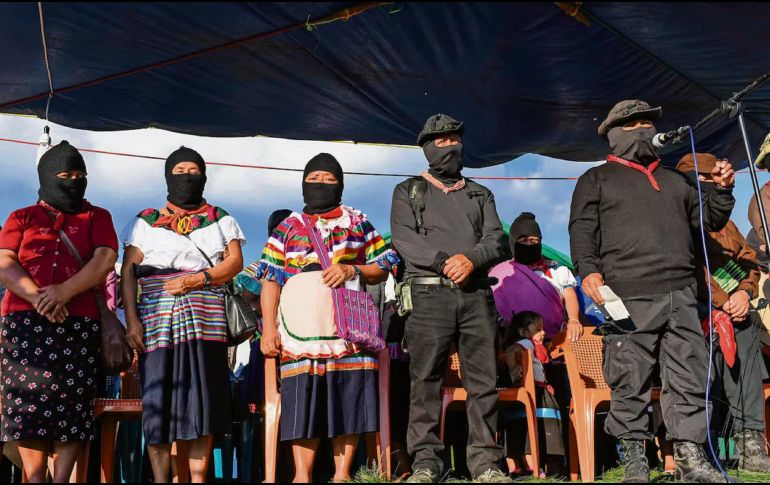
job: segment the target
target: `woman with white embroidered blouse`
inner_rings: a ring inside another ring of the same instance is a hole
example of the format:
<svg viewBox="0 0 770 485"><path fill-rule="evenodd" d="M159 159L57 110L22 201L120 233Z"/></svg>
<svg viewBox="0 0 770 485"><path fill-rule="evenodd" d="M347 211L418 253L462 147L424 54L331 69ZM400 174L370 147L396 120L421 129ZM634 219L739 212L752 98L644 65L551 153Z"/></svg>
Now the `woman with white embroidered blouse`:
<svg viewBox="0 0 770 485"><path fill-rule="evenodd" d="M168 204L161 210L145 209L126 228L121 238L125 247L121 284L126 311L128 343L140 354L139 368L142 386L143 428L156 483L169 481L171 443L187 441L192 482L206 481L213 434L229 433L231 424L230 392L227 362L227 332L223 284L230 281L243 269L242 248L245 238L236 220L223 209L210 205L203 199L206 166L202 157L193 150L182 147L169 156L166 162L166 180L168 188Z"/></svg>

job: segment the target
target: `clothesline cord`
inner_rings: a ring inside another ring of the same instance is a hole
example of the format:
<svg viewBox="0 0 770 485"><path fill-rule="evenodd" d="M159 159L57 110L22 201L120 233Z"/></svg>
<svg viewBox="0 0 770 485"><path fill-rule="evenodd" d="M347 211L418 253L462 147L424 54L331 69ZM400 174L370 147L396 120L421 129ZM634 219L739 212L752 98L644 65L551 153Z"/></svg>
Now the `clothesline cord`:
<svg viewBox="0 0 770 485"><path fill-rule="evenodd" d="M47 74L49 88L48 97L46 103L45 117L46 123L48 123L49 117L49 110L51 101L54 94L52 79L52 75L50 65L45 32L43 10L42 2L38 2L39 23L40 23L41 40L43 49L45 65Z"/></svg>
<svg viewBox="0 0 770 485"><path fill-rule="evenodd" d="M525 181L529 180L542 181L576 181L579 177L548 177L526 176L471 176L476 180L499 181ZM207 162L207 165L261 170L265 170L289 172L303 172L304 168L295 168L248 164L221 162ZM78 147L78 151L104 155L143 159L165 161L165 157L111 151ZM407 178L415 176L415 174L386 173L346 171L345 175ZM33 146L37 146L39 142L7 138L0 138L0 142L12 143ZM749 173L746 171L738 171L737 174L744 174Z"/></svg>

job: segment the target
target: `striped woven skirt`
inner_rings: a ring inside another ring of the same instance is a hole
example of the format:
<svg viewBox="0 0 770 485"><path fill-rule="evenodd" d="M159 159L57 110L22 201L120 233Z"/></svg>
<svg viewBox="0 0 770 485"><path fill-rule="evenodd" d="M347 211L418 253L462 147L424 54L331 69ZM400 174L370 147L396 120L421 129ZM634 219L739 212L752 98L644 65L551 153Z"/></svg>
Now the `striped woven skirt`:
<svg viewBox="0 0 770 485"><path fill-rule="evenodd" d="M304 358L296 360L285 358L281 360L281 404L282 408L280 426L281 440L286 441L359 434L377 431L379 423L378 406L378 360L376 356L364 352L335 359L318 359Z"/></svg>
<svg viewBox="0 0 770 485"><path fill-rule="evenodd" d="M139 316L144 328L145 353L140 357L139 367L142 384L143 426L145 438L149 444L170 443L179 440L192 440L204 436L231 432L231 411L229 373L227 365L227 341L224 293L220 288L197 290L177 297L168 293L162 288L169 280L189 273L177 273L165 275L144 277L139 280L141 294L138 309Z"/></svg>

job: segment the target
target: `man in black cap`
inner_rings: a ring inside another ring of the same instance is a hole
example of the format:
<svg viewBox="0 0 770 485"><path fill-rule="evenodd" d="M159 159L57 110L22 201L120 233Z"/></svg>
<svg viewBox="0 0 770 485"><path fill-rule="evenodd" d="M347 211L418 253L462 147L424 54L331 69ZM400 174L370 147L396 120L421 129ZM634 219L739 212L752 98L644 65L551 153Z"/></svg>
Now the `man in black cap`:
<svg viewBox="0 0 770 485"><path fill-rule="evenodd" d="M734 173L729 163L720 160L711 172L716 188L703 196L703 210L701 215L698 193L681 173L661 166L651 140L656 133L653 123L663 112L640 100L628 100L616 104L599 128L599 135L606 137L612 150L607 163L589 170L579 179L573 195L570 222L571 253L586 292L599 306L605 303L600 288L606 284L623 302L631 317L609 323L604 341L604 376L612 391L612 403L605 427L608 433L619 438L624 449L625 482L649 482L649 470L644 451L644 439L650 439L648 413L654 369L660 365L663 388L661 404L668 437L674 444L677 478L692 482L725 482L724 477L707 461L702 445L707 438L706 401L708 358L697 310L695 269L694 234L699 233L702 219L706 231L719 231L727 224L734 202L732 192Z"/></svg>
<svg viewBox="0 0 770 485"><path fill-rule="evenodd" d="M443 462L439 455L444 448L438 434L441 403L440 388L451 344L457 339L463 373L463 383L468 393L467 412L469 421L468 466L476 481L504 483L512 481L497 468L503 454L496 441L497 423L496 359L495 354L496 314L488 276L489 269L502 258L501 240L503 233L492 193L486 188L461 176L463 124L446 115L438 114L429 118L417 140L429 163L429 170L398 185L394 191L391 216L392 241L405 262L404 281L410 285L413 310L406 323L406 341L410 356L411 393L410 422L407 438L409 451L414 457L413 474L408 483L427 483L436 481L442 472Z"/></svg>

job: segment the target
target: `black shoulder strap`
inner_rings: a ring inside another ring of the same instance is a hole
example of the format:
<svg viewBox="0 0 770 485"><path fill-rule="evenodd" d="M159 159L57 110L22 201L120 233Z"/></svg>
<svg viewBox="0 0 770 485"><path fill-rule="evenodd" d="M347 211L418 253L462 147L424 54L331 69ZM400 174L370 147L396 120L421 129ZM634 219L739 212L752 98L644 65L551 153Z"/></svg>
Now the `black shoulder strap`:
<svg viewBox="0 0 770 485"><path fill-rule="evenodd" d="M408 183L408 194L411 208L415 218L418 232L425 233L424 226L423 213L425 209L424 196L427 189L427 181L421 177L412 177Z"/></svg>

